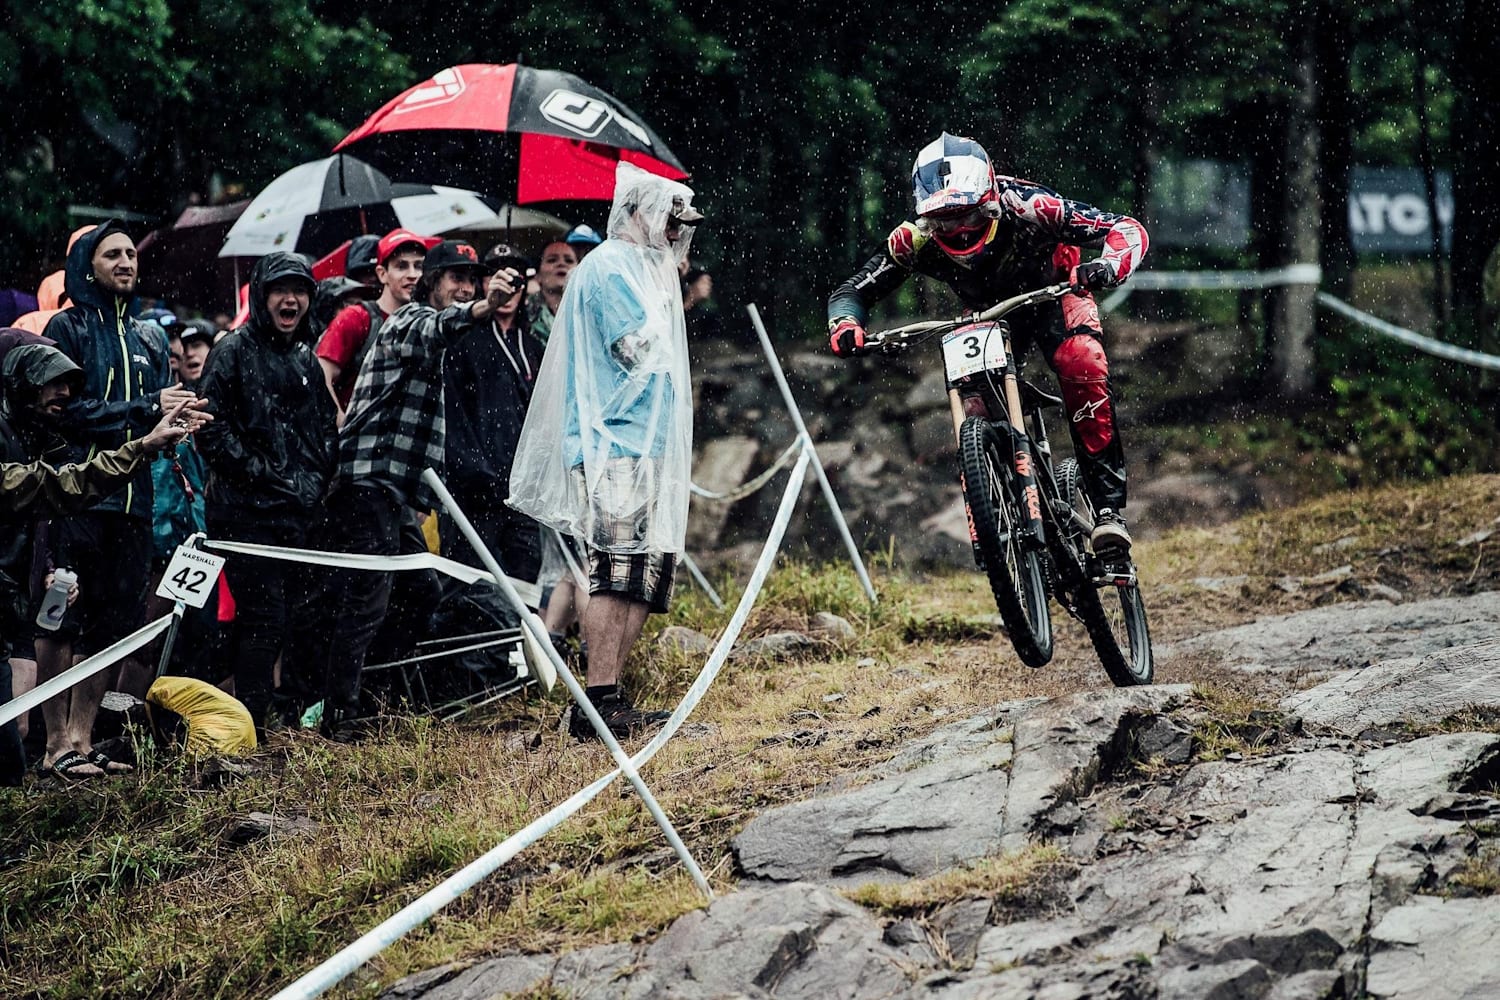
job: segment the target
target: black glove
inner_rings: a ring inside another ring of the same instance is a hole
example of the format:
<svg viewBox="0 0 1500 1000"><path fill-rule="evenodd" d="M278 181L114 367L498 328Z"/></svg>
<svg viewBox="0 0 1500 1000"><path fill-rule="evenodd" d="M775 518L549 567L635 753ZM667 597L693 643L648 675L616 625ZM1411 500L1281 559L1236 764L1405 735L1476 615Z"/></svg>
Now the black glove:
<svg viewBox="0 0 1500 1000"><path fill-rule="evenodd" d="M862 326L851 317L839 317L830 321L830 345L833 353L838 357L847 358L862 353L865 347L866 335Z"/></svg>
<svg viewBox="0 0 1500 1000"><path fill-rule="evenodd" d="M1094 291L1110 287L1113 283L1113 276L1107 264L1100 259L1080 265L1073 269L1069 282L1075 292Z"/></svg>

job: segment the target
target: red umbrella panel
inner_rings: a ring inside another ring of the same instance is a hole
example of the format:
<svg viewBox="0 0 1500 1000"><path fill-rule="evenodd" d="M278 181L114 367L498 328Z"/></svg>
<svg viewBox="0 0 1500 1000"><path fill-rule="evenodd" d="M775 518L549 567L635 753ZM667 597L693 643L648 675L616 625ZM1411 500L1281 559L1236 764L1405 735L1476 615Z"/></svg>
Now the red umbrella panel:
<svg viewBox="0 0 1500 1000"><path fill-rule="evenodd" d="M656 133L614 97L568 73L515 65L466 64L448 68L391 100L336 146L336 151L352 150L394 178L466 187L520 204L562 200L609 200L613 193L615 164L622 159L671 179L686 179L686 170Z"/></svg>

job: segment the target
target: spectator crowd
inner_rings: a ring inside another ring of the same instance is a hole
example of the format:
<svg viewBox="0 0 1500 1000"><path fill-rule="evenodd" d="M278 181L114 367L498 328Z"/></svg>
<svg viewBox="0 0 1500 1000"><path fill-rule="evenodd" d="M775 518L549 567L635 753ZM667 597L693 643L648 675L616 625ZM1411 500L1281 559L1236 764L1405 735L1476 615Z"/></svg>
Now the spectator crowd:
<svg viewBox="0 0 1500 1000"><path fill-rule="evenodd" d="M384 557L432 551L477 567L480 559L420 477L435 469L508 576L539 585L546 624L587 675L589 696L617 737L637 733L665 716L636 708L620 687L620 670L649 613L667 609L685 525L692 434L686 334L711 330L702 310L712 279L687 263L690 235L700 219L688 188L622 164L605 237L581 224L533 257L506 242L486 248L403 229L351 239L342 275L317 281L305 256L275 251L256 261L237 323L187 317L137 295L138 261L133 236L115 220L75 232L62 270L38 289L38 309L0 329L0 454L6 534L0 541L0 706L96 654L173 608L155 589L176 548L200 533L213 541ZM185 718L191 747L250 747L281 729L315 725L331 740L360 740L399 693L402 671L367 669L405 658L456 621L477 626L454 607L481 608L492 630L515 629L519 620L487 580L470 586L432 571L336 568L231 550L213 596L183 616L160 677L160 644L120 660L0 728L0 784L19 784L27 765L67 780L131 772L130 757L96 744L101 699L117 690L143 703L153 722ZM60 622L37 623L44 596L57 579L76 579ZM575 708L568 729L580 741L596 735Z"/></svg>

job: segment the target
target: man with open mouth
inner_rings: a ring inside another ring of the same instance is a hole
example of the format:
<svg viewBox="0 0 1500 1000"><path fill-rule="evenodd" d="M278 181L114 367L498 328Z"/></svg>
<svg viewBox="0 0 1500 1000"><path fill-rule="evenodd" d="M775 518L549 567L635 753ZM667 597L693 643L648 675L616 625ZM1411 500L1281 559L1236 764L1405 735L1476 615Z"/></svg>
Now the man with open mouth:
<svg viewBox="0 0 1500 1000"><path fill-rule="evenodd" d="M213 538L297 548L308 547L309 532L319 514L333 466L337 411L311 347L310 301L316 284L307 260L297 253L275 252L258 260L250 282L250 321L213 347L199 390L219 419L199 442L209 468L206 520ZM307 597L307 568L288 562L231 554L224 570L236 602L231 652L236 694L262 733L273 701L273 667L285 644L306 642L305 629L325 627L327 622L291 614ZM287 702L301 704L295 678L284 672Z"/></svg>

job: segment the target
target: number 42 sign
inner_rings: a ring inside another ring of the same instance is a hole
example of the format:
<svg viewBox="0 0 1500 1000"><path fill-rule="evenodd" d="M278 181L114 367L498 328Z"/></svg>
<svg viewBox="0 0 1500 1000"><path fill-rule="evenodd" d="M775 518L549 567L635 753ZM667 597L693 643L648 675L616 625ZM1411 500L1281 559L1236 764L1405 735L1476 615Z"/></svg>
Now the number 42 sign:
<svg viewBox="0 0 1500 1000"><path fill-rule="evenodd" d="M165 571L156 592L159 596L182 602L197 608L204 608L225 562L225 558L179 544Z"/></svg>

